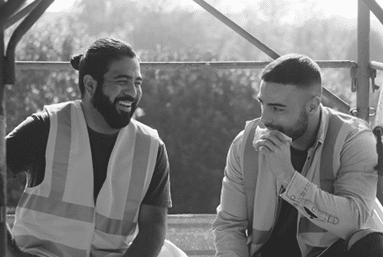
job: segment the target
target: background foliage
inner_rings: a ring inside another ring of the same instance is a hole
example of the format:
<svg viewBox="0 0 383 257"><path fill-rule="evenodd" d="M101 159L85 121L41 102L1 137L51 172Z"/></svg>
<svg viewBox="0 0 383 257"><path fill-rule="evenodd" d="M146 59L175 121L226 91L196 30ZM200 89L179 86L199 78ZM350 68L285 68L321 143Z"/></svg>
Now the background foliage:
<svg viewBox="0 0 383 257"><path fill-rule="evenodd" d="M158 130L167 147L170 160L173 203L172 213L214 213L218 204L226 153L232 140L244 127L245 121L260 116L260 109L254 97L257 93L259 79L259 70L219 70L206 68L200 69L144 70L143 97L138 119ZM70 13L46 13L23 38L17 49L17 61L68 61L70 56L80 52L96 39L103 36L112 36L129 42L140 54L142 61L162 62L175 61L271 61L266 55L203 10L192 10L181 7L169 0L154 1L114 0L97 1L91 0L79 0ZM315 0L308 1L295 9L277 0L259 0L249 8L236 12L229 12L228 16L279 54L294 52L305 54L317 60L356 60L356 21L326 16L315 8ZM42 109L44 105L79 98L77 83L77 73L73 71L45 71L17 70L17 84L8 86L6 91L7 121L7 132L11 131L19 123L34 112ZM355 96L351 91L350 71L345 69L324 69L324 86L349 103L354 104ZM371 33L371 60L383 61L383 42L381 34L374 29ZM23 184L11 179L8 185L9 206L16 206ZM221 0L209 1L214 6L220 7ZM371 103L376 104L378 94L372 94ZM12 33L13 27L7 31L7 37ZM379 76L376 81L379 85L382 81Z"/></svg>

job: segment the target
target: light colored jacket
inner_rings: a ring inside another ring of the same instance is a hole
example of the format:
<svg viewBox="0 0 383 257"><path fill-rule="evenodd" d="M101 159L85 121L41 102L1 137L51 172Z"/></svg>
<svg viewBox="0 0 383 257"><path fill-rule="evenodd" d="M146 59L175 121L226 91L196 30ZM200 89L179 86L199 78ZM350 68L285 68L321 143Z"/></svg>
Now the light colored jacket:
<svg viewBox="0 0 383 257"><path fill-rule="evenodd" d="M41 256L122 256L138 232L137 221L140 204L144 197L149 185L155 166L159 142L159 138L156 131L132 119L128 126L120 130L108 164L107 176L95 203L93 192L93 169L89 138L86 124L79 100L49 106L45 106L50 118L50 127L46 152L46 163L45 174L43 182L34 188L26 188L16 210L13 232L17 243L23 251Z"/></svg>
<svg viewBox="0 0 383 257"><path fill-rule="evenodd" d="M297 240L303 256L307 256L313 251L326 248L340 238L346 239L353 232L365 226L372 215L376 197L377 173L373 168L377 163L375 140L367 124L362 120L336 112L328 108L321 106L321 121L315 144L309 149L306 162L301 173L296 172L287 187L283 188L268 170L262 155L254 149L252 143L256 127L259 120L254 120L247 123L245 129L236 137L229 151L221 195L221 204L217 209L218 215L213 225L217 252L217 256L253 256L267 240L275 223L282 198L298 209Z"/></svg>

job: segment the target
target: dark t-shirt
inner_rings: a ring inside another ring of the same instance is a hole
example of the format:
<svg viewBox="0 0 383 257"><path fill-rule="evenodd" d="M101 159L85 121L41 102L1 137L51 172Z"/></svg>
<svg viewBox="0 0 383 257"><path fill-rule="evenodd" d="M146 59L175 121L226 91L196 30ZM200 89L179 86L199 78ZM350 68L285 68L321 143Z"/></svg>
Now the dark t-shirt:
<svg viewBox="0 0 383 257"><path fill-rule="evenodd" d="M44 180L45 166L45 156L50 125L49 115L45 110L29 117L6 136L6 157L7 165L15 176L24 171L29 173L28 187L33 187L38 185ZM161 141L158 150L156 163L154 173L147 192L142 203L145 204L163 207L171 207L169 171L169 164L165 144ZM88 128L92 155L92 159L94 170L94 198L97 199L98 194L106 178L107 168L109 158L117 138L118 134L108 135L98 133Z"/></svg>
<svg viewBox="0 0 383 257"><path fill-rule="evenodd" d="M298 212L297 209L287 202L283 200L282 201L278 218L274 228L268 240L265 245L261 249L261 257L271 257L280 256L282 252L284 256L285 255L291 257L301 257L301 253L299 247L296 237L297 219ZM291 147L291 159L293 167L296 171L301 172L305 163L307 156L307 151L303 151L297 150Z"/></svg>

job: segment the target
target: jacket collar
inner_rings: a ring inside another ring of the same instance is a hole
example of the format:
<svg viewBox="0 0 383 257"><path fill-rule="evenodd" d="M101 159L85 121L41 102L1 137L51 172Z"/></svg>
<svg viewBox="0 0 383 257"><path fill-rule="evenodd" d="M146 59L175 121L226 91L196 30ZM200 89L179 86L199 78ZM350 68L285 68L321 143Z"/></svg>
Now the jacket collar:
<svg viewBox="0 0 383 257"><path fill-rule="evenodd" d="M324 142L329 124L330 116L331 116L331 112L329 108L325 107L321 104L320 107L320 121L319 128L317 134L316 140L312 148L315 149Z"/></svg>

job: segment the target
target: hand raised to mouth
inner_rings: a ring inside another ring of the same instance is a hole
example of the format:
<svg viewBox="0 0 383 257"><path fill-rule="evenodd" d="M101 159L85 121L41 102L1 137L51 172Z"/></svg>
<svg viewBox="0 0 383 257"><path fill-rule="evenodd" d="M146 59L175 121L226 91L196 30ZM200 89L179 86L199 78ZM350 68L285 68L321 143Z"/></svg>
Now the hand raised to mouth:
<svg viewBox="0 0 383 257"><path fill-rule="evenodd" d="M269 135L274 134L278 134L278 138L280 139L282 143L289 143L291 146L292 140L292 139L283 133L276 130L270 130L262 124L259 124L256 129L254 134L253 143L253 147L258 151L261 146L263 145L261 141L260 142L261 139L265 140L269 138Z"/></svg>
<svg viewBox="0 0 383 257"><path fill-rule="evenodd" d="M295 171L293 167L291 162L291 158L290 147L292 143L292 139L283 133L277 130L270 130L266 127L258 126L256 129L254 134L253 145L256 151L263 153L265 158L268 169L275 177L275 178L281 182L283 186L287 186L293 175Z"/></svg>

